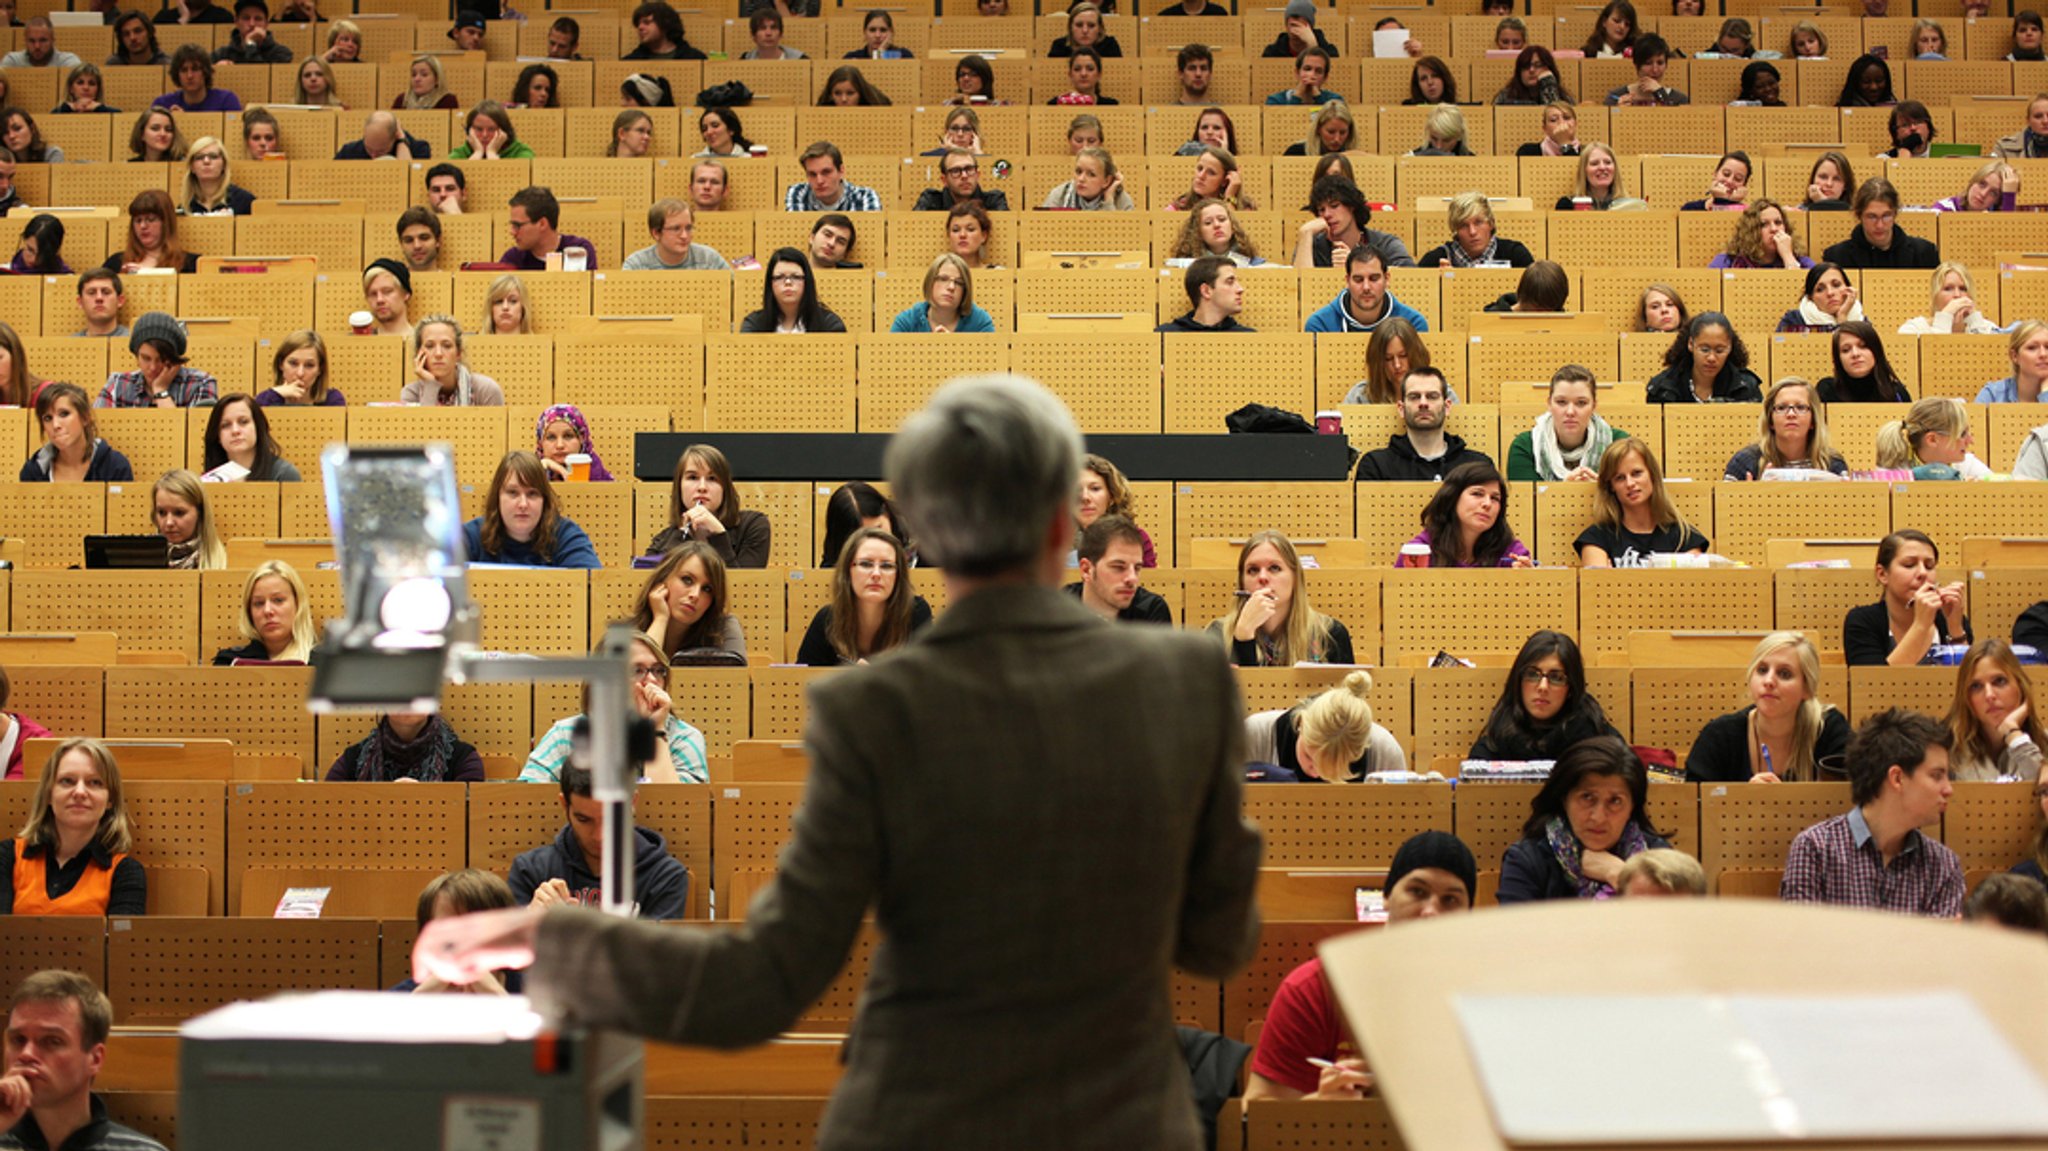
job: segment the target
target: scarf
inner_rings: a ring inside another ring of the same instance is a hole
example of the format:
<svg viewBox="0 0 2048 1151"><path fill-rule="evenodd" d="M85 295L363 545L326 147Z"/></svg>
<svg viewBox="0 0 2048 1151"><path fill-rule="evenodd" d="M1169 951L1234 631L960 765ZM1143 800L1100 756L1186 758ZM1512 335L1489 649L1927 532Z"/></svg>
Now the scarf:
<svg viewBox="0 0 2048 1151"><path fill-rule="evenodd" d="M1567 148L1558 144L1551 138L1545 135L1540 142L1540 154L1546 156L1576 156L1580 154L1580 146L1576 143Z"/></svg>
<svg viewBox="0 0 2048 1151"><path fill-rule="evenodd" d="M1854 302L1848 315L1840 321L1823 310L1808 297L1801 300L1798 310L1803 320L1817 329L1831 330L1839 326L1841 322L1861 321L1865 319L1860 300Z"/></svg>
<svg viewBox="0 0 2048 1151"><path fill-rule="evenodd" d="M199 570L200 548L199 542L196 538L182 543L176 543L167 545L168 567L175 570Z"/></svg>
<svg viewBox="0 0 2048 1151"><path fill-rule="evenodd" d="M1471 267L1481 263L1496 261L1499 238L1497 235L1490 239L1485 249L1476 257L1468 257L1454 237L1444 246L1453 267Z"/></svg>
<svg viewBox="0 0 2048 1151"><path fill-rule="evenodd" d="M451 768L456 739L452 728L438 717L431 718L416 740L406 741L397 736L384 717L380 717L375 730L362 742L357 776L360 780L370 782L390 782L406 776L424 782L440 782L446 779Z"/></svg>
<svg viewBox="0 0 2048 1151"><path fill-rule="evenodd" d="M1091 200L1078 196L1072 181L1068 181L1055 188L1049 196L1045 207L1057 210L1113 210L1126 211L1133 210L1133 204L1126 193L1120 192L1113 202L1106 194Z"/></svg>
<svg viewBox="0 0 2048 1151"><path fill-rule="evenodd" d="M2033 133L2030 129L2022 129L2022 148L2024 157L2029 158L2048 157L2048 136L2044 136Z"/></svg>
<svg viewBox="0 0 2048 1151"><path fill-rule="evenodd" d="M1566 818L1553 816L1546 823L1545 837L1555 860L1573 882L1578 897L1602 900L1615 897L1616 891L1605 883L1588 878L1582 870L1581 861L1583 848L1573 833ZM1625 827L1620 840L1612 851L1625 860L1648 848L1647 840L1639 825L1631 820Z"/></svg>
<svg viewBox="0 0 2048 1151"><path fill-rule="evenodd" d="M1558 443L1551 415L1547 411L1538 417L1532 435L1532 446L1539 480L1560 481L1587 459L1600 460L1613 441L1613 428L1601 417L1594 413L1588 426L1585 439L1576 451L1565 451Z"/></svg>
<svg viewBox="0 0 2048 1151"><path fill-rule="evenodd" d="M472 406L471 393L470 373L465 364L457 364L457 384L453 394L440 391L437 382L435 396L435 405L440 406Z"/></svg>
<svg viewBox="0 0 2048 1151"><path fill-rule="evenodd" d="M569 422L578 432L581 452L591 457L590 479L594 481L611 481L615 478L606 468L594 447L593 438L585 418L575 406L563 404L549 407L539 417L536 427L536 444L538 449L539 442L549 424L558 420Z"/></svg>

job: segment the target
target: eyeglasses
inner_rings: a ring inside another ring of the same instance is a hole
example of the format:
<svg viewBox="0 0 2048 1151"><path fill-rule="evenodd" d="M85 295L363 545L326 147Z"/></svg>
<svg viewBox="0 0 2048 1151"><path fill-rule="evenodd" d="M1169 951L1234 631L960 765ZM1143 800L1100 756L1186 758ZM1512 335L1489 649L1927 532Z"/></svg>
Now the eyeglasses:
<svg viewBox="0 0 2048 1151"><path fill-rule="evenodd" d="M651 683L663 681L666 677L665 670L658 665L636 665L631 668L631 677L634 681Z"/></svg>
<svg viewBox="0 0 2048 1151"><path fill-rule="evenodd" d="M894 561L856 560L852 566L863 571L872 573L893 574L897 571L897 565Z"/></svg>
<svg viewBox="0 0 2048 1151"><path fill-rule="evenodd" d="M1794 403L1781 403L1773 405L1772 410L1775 414L1809 414L1814 410L1810 405Z"/></svg>
<svg viewBox="0 0 2048 1151"><path fill-rule="evenodd" d="M978 173L978 166L963 166L943 170L943 174L948 177L957 177L971 175Z"/></svg>
<svg viewBox="0 0 2048 1151"><path fill-rule="evenodd" d="M1547 684L1554 687L1568 687L1570 683L1568 674L1564 670L1548 671L1536 668L1529 668L1522 674L1522 681L1529 685Z"/></svg>
<svg viewBox="0 0 2048 1151"><path fill-rule="evenodd" d="M783 273L772 275L771 281L778 284L800 284L805 282L806 277L799 273Z"/></svg>

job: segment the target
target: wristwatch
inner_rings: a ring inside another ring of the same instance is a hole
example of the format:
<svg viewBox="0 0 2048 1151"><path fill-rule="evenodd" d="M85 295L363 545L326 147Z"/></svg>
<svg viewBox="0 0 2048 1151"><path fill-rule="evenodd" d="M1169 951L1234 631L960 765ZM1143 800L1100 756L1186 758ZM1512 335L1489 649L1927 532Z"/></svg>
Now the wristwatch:
<svg viewBox="0 0 2048 1151"><path fill-rule="evenodd" d="M166 391L153 393L151 397L152 402L171 399L171 394Z"/></svg>

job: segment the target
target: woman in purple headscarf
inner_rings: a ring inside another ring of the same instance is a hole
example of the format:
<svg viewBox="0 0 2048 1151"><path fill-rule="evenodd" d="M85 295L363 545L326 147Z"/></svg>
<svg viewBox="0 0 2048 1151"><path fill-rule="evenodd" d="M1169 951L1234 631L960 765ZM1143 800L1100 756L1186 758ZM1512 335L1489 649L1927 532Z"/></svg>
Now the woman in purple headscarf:
<svg viewBox="0 0 2048 1151"><path fill-rule="evenodd" d="M562 404L549 407L539 417L536 427L536 450L551 480L560 481L570 478L569 455L577 453L589 455L590 461L587 479L594 481L610 481L614 479L595 449L588 423L583 415L575 406Z"/></svg>

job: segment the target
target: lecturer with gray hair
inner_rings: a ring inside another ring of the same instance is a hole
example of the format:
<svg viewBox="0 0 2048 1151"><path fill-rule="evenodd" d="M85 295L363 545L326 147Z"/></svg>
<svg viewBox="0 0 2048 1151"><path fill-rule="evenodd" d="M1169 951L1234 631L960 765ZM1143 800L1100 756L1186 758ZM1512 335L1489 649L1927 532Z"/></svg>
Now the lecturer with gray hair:
<svg viewBox="0 0 2048 1151"><path fill-rule="evenodd" d="M1240 817L1243 721L1235 680L1214 645L1169 629L1109 628L1058 587L1071 545L1080 438L1060 401L1031 381L998 376L955 380L901 426L884 461L898 506L926 556L944 569L949 609L915 641L811 688L808 789L775 880L755 900L741 929L725 933L646 925L576 909L497 911L431 923L413 953L416 972L462 983L496 967L532 965L525 986L539 1008L576 1022L679 1042L731 1047L763 1042L790 1026L838 973L870 908L881 934L846 1055L846 1070L820 1124L820 1148L1187 1149L1201 1145L1188 1070L1175 1039L1169 968L1219 980L1251 958L1258 930L1253 898L1261 840Z"/></svg>

